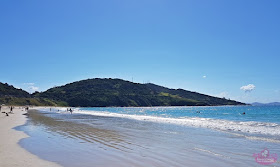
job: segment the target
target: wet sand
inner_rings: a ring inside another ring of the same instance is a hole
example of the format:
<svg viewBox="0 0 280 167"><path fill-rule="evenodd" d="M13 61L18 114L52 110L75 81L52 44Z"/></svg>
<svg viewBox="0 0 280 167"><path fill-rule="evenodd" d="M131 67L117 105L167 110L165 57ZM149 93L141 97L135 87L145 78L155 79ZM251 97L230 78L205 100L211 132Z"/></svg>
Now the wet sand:
<svg viewBox="0 0 280 167"><path fill-rule="evenodd" d="M9 111L8 107L2 107L0 115L0 166L3 167L36 167L40 166L49 167L53 167L60 166L55 163L46 161L41 159L35 155L34 155L30 153L26 150L21 147L18 143L21 139L30 137L24 133L25 132L15 130L14 128L18 126L23 125L26 121L27 119L25 115L22 114L26 113L21 109L17 107L13 110L13 113L8 113L9 115L10 116L6 116L6 114L1 112L10 112Z"/></svg>
<svg viewBox="0 0 280 167"><path fill-rule="evenodd" d="M110 166L119 167L131 167L158 166L162 167L173 166L211 166L216 167L221 166L258 166L252 155L259 152L265 147L269 147L271 152L280 152L279 144L260 141L248 140L245 138L224 133L200 128L192 128L147 122L132 120L121 118L97 116L78 114L47 112L42 111L30 110L27 123L18 129L27 133L31 138L21 140L20 145L26 149L44 159L57 162L63 166L74 167L80 166L87 167L95 166L100 167ZM270 166L279 166L278 162Z"/></svg>

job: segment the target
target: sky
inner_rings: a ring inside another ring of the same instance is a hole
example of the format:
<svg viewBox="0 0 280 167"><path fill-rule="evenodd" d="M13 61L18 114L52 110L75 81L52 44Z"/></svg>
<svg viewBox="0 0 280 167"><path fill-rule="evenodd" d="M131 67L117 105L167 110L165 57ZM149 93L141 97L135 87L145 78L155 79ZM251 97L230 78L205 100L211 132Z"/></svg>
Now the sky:
<svg viewBox="0 0 280 167"><path fill-rule="evenodd" d="M248 103L255 102L269 102L280 101L280 20L280 0L274 0L181 0L105 0L101 1L89 0L50 0L46 1L30 0L0 0L0 82L7 83L31 92L42 91L71 82L91 78L119 78L140 83L153 83L171 88L180 88L220 97L224 97Z"/></svg>

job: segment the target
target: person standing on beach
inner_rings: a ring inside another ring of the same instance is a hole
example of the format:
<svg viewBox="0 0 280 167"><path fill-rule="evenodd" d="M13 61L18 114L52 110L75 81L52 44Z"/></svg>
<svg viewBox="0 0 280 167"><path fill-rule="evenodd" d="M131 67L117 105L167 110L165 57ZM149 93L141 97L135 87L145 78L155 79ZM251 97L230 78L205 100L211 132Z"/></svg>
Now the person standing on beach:
<svg viewBox="0 0 280 167"><path fill-rule="evenodd" d="M13 111L13 106L10 106L10 113L14 112Z"/></svg>
<svg viewBox="0 0 280 167"><path fill-rule="evenodd" d="M69 110L72 115L72 111L73 112L71 108L69 109L71 110Z"/></svg>
<svg viewBox="0 0 280 167"><path fill-rule="evenodd" d="M0 107L0 112L2 108L2 104ZM5 113L5 110L3 110L2 113ZM3 107L4 109L4 106Z"/></svg>

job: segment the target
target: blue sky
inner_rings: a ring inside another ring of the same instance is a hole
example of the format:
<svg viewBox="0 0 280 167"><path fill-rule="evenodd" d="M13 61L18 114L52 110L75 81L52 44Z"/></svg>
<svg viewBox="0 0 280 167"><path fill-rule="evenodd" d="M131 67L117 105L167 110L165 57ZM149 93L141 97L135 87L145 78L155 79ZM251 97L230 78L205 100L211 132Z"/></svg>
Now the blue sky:
<svg viewBox="0 0 280 167"><path fill-rule="evenodd" d="M0 5L0 54L1 58L0 71L0 82L6 82L29 91L34 90L43 91L52 87L83 79L99 77L119 78L136 82L150 82L172 88L180 88L212 95L229 98L245 102L265 102L280 101L280 79L279 75L280 49L280 24L279 20L280 12L280 1L276 0L267 1L261 0L236 0L232 1L222 0L178 0L174 1L160 0L106 0L102 1L86 0L50 0L46 1L28 0L13 1L1 0ZM256 86L251 88L249 84ZM239 88L246 86L244 90Z"/></svg>

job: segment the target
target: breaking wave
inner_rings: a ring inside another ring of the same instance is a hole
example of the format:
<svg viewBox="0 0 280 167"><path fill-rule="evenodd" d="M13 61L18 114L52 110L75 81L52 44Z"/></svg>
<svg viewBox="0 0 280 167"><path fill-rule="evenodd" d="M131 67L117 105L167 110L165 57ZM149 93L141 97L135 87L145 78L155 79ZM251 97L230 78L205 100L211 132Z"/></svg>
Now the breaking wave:
<svg viewBox="0 0 280 167"><path fill-rule="evenodd" d="M76 109L74 113L93 115L97 116L112 117L117 117L131 119L135 120L162 123L174 124L178 125L187 126L207 128L218 130L227 131L239 132L259 134L268 135L275 135L280 136L280 128L279 124L275 123L258 122L252 121L243 122L241 121L234 121L219 119L206 118L194 117L185 117L173 118L153 116L143 115L124 114L118 113L114 113L105 111L99 112L101 111L92 111L80 110Z"/></svg>

